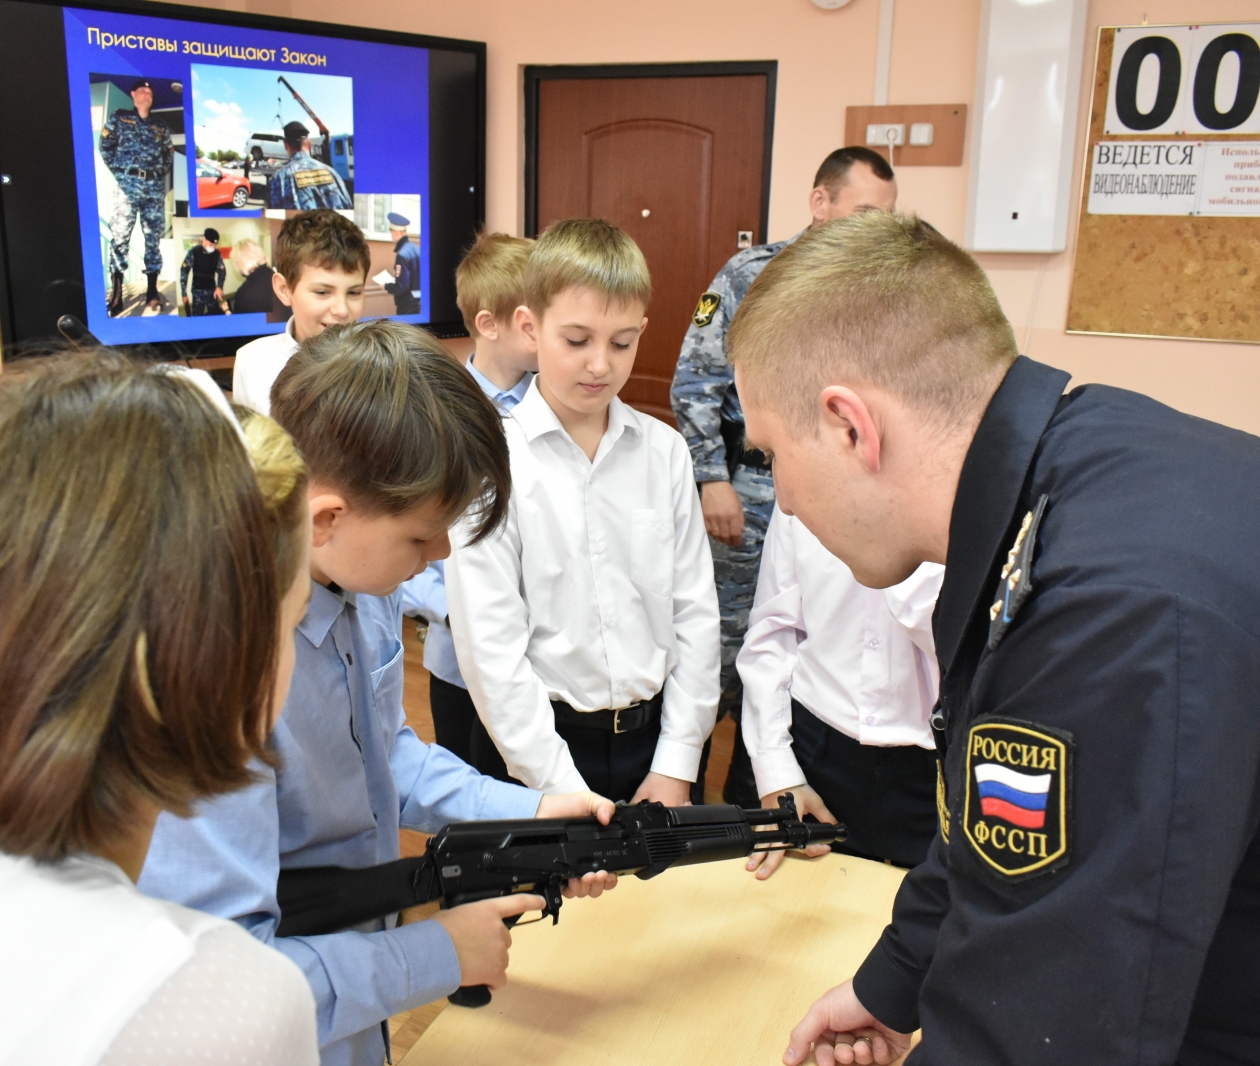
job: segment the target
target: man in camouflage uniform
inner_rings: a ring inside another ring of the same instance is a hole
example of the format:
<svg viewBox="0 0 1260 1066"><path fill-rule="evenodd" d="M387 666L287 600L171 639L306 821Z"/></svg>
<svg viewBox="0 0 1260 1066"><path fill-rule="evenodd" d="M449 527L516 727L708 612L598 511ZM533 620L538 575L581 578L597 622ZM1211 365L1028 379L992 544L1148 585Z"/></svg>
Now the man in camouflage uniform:
<svg viewBox="0 0 1260 1066"><path fill-rule="evenodd" d="M293 121L284 126L284 141L290 159L268 179L269 208L304 211L324 208L336 210L353 209L353 203L340 176L325 164L313 158L310 153L309 131L301 122Z"/></svg>
<svg viewBox="0 0 1260 1066"><path fill-rule="evenodd" d="M166 230L166 178L172 168L173 146L169 130L161 119L150 115L154 98L152 83L141 77L133 83L130 93L135 109L118 109L104 122L99 141L101 158L115 178L117 186L110 228L109 268L112 282L107 312L114 317L123 310L122 279L128 267L130 242L137 216L140 220L145 245L144 266L147 277L146 310L153 313L161 310L161 299L157 290L157 279L162 267L160 241Z"/></svg>
<svg viewBox="0 0 1260 1066"><path fill-rule="evenodd" d="M226 278L226 267L217 246L220 236L216 229L209 227L204 230L202 241L188 250L180 269L180 290L186 313L192 316L222 315L223 286ZM191 302L187 287L190 273L192 278Z"/></svg>
<svg viewBox="0 0 1260 1066"><path fill-rule="evenodd" d="M729 260L700 299L682 346L671 390L671 401L678 427L690 447L713 557L722 628L722 693L718 716L740 717L742 686L734 663L744 638L758 576L762 546L775 501L772 472L763 453L743 449L744 419L725 348L726 332L744 295L770 260L793 239L744 249ZM830 154L819 167L809 199L811 227L866 210L894 210L897 190L892 170L884 158L864 147L845 147ZM737 738L723 799L728 802L759 806L750 760L740 732Z"/></svg>

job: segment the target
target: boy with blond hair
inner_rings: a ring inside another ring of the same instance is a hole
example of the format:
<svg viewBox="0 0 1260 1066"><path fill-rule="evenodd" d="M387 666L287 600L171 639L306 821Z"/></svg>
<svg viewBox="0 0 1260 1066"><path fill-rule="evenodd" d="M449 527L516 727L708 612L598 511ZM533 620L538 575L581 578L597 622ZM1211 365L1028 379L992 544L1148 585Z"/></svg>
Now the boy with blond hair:
<svg viewBox="0 0 1260 1066"><path fill-rule="evenodd" d="M357 321L362 314L371 253L359 227L334 210L320 209L298 213L284 222L275 241L275 269L271 279L276 298L294 312L283 331L253 340L238 350L233 371L233 401L269 415L271 387L300 344L329 327Z"/></svg>
<svg viewBox="0 0 1260 1066"><path fill-rule="evenodd" d="M524 285L525 268L533 241L504 234L481 232L456 269L457 303L470 336L474 339L475 350L465 365L483 392L505 412L509 412L524 398L537 367L537 354L531 340L523 334L515 318L516 308L525 302ZM430 675L430 702L436 741L484 773L506 777L503 762L480 721L459 667L449 624L443 560L437 560L403 587L405 614L426 618L429 624L425 641L424 664Z"/></svg>
<svg viewBox="0 0 1260 1066"><path fill-rule="evenodd" d="M448 822L490 818L612 816L612 804L593 795L546 795L484 777L440 746L423 744L407 724L402 704L404 670L399 585L449 550L447 527L465 511L472 540L491 535L505 512L510 473L499 413L440 342L414 327L381 320L330 329L304 344L275 383L273 411L307 460L311 532L309 605L298 627L291 691L272 735L277 764L256 767L256 784L198 806L191 818L160 817L139 885L144 892L234 920L296 962L312 984L323 1066L379 1066L388 1053L387 1018L452 992L460 985L503 985L510 941L502 920L542 904L540 897L514 895L452 907L427 920L398 927L392 917L327 935L278 937L277 882L281 869L329 865L363 868L399 858L401 827L433 832ZM566 885L566 893L598 894L616 879L600 873Z"/></svg>
<svg viewBox="0 0 1260 1066"><path fill-rule="evenodd" d="M616 398L632 368L650 294L650 277L641 251L623 231L603 221L576 219L550 226L531 250L525 276L525 305L515 311L518 326L537 348L539 374L505 424L511 457L512 493L503 529L477 542L461 530L447 570L450 615L459 661L478 711L514 778L544 790L596 788L612 798L685 804L717 713L719 664L719 622L711 559L688 451L680 434Z"/></svg>

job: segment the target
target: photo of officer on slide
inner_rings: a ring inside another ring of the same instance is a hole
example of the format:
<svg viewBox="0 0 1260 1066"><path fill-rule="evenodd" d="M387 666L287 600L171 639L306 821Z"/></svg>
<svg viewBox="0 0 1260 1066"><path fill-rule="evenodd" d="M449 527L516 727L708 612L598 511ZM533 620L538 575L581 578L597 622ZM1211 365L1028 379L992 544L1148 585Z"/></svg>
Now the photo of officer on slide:
<svg viewBox="0 0 1260 1066"><path fill-rule="evenodd" d="M98 138L99 158L114 179L112 210L109 216L109 243L107 256L108 312L114 318L128 310L123 281L130 263L130 243L138 219L144 239L143 269L147 282L139 313L146 316L163 313L166 307L157 285L163 264L160 243L170 227L167 199L169 178L173 170L175 147L165 113L155 113L155 81L143 76L124 81L132 107L118 106L105 116ZM101 111L106 111L110 89L117 96L119 79L102 83L108 98ZM179 93L178 83L161 82L166 95Z"/></svg>

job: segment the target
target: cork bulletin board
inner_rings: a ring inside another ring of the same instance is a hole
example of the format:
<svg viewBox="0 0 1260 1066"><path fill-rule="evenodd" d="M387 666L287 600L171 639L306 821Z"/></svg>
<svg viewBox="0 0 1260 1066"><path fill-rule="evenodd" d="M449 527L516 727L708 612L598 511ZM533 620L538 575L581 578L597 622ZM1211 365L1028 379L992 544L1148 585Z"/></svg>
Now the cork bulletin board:
<svg viewBox="0 0 1260 1066"><path fill-rule="evenodd" d="M1260 24L1177 27L1103 27L1099 33L1077 243L1067 324L1067 332L1148 336L1260 343L1260 43Z"/></svg>

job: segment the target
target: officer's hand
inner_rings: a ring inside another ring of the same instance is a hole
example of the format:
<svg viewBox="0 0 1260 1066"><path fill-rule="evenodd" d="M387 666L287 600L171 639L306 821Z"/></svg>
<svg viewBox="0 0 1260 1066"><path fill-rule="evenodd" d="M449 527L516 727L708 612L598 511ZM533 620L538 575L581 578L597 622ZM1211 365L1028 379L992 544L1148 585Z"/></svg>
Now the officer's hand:
<svg viewBox="0 0 1260 1066"><path fill-rule="evenodd" d="M828 809L819 794L808 785L802 784L761 797L761 807L768 809L777 808L779 797L790 791L793 795L799 816L803 819L805 815L812 814L820 823L835 824L837 820ZM747 860L746 871L755 871L758 880L768 879L782 862L786 853L780 851L756 852ZM803 851L809 857L816 857L829 853L831 849L829 844L810 844Z"/></svg>
<svg viewBox="0 0 1260 1066"><path fill-rule="evenodd" d="M511 936L502 919L544 908L545 902L541 896L523 893L470 903L439 911L432 918L445 928L455 947L460 967L461 985L487 985L494 990L505 985Z"/></svg>
<svg viewBox="0 0 1260 1066"><path fill-rule="evenodd" d="M711 537L731 546L738 546L741 542L745 521L744 509L738 496L728 481L710 481L701 484L701 501L706 530Z"/></svg>
<svg viewBox="0 0 1260 1066"><path fill-rule="evenodd" d="M223 290L216 287L213 293L213 297L216 302L223 300Z"/></svg>
<svg viewBox="0 0 1260 1066"><path fill-rule="evenodd" d="M910 1049L911 1035L896 1032L882 1025L862 1006L853 989L852 982L848 981L828 992L812 1006L806 1016L791 1033L789 1046L782 1060L788 1066L799 1066L809 1055L812 1046L817 1066L827 1066L856 1064L885 1066L895 1062Z"/></svg>
<svg viewBox="0 0 1260 1066"><path fill-rule="evenodd" d="M653 772L649 772L633 796L631 803L646 801L660 802L669 807L690 805L690 782Z"/></svg>

